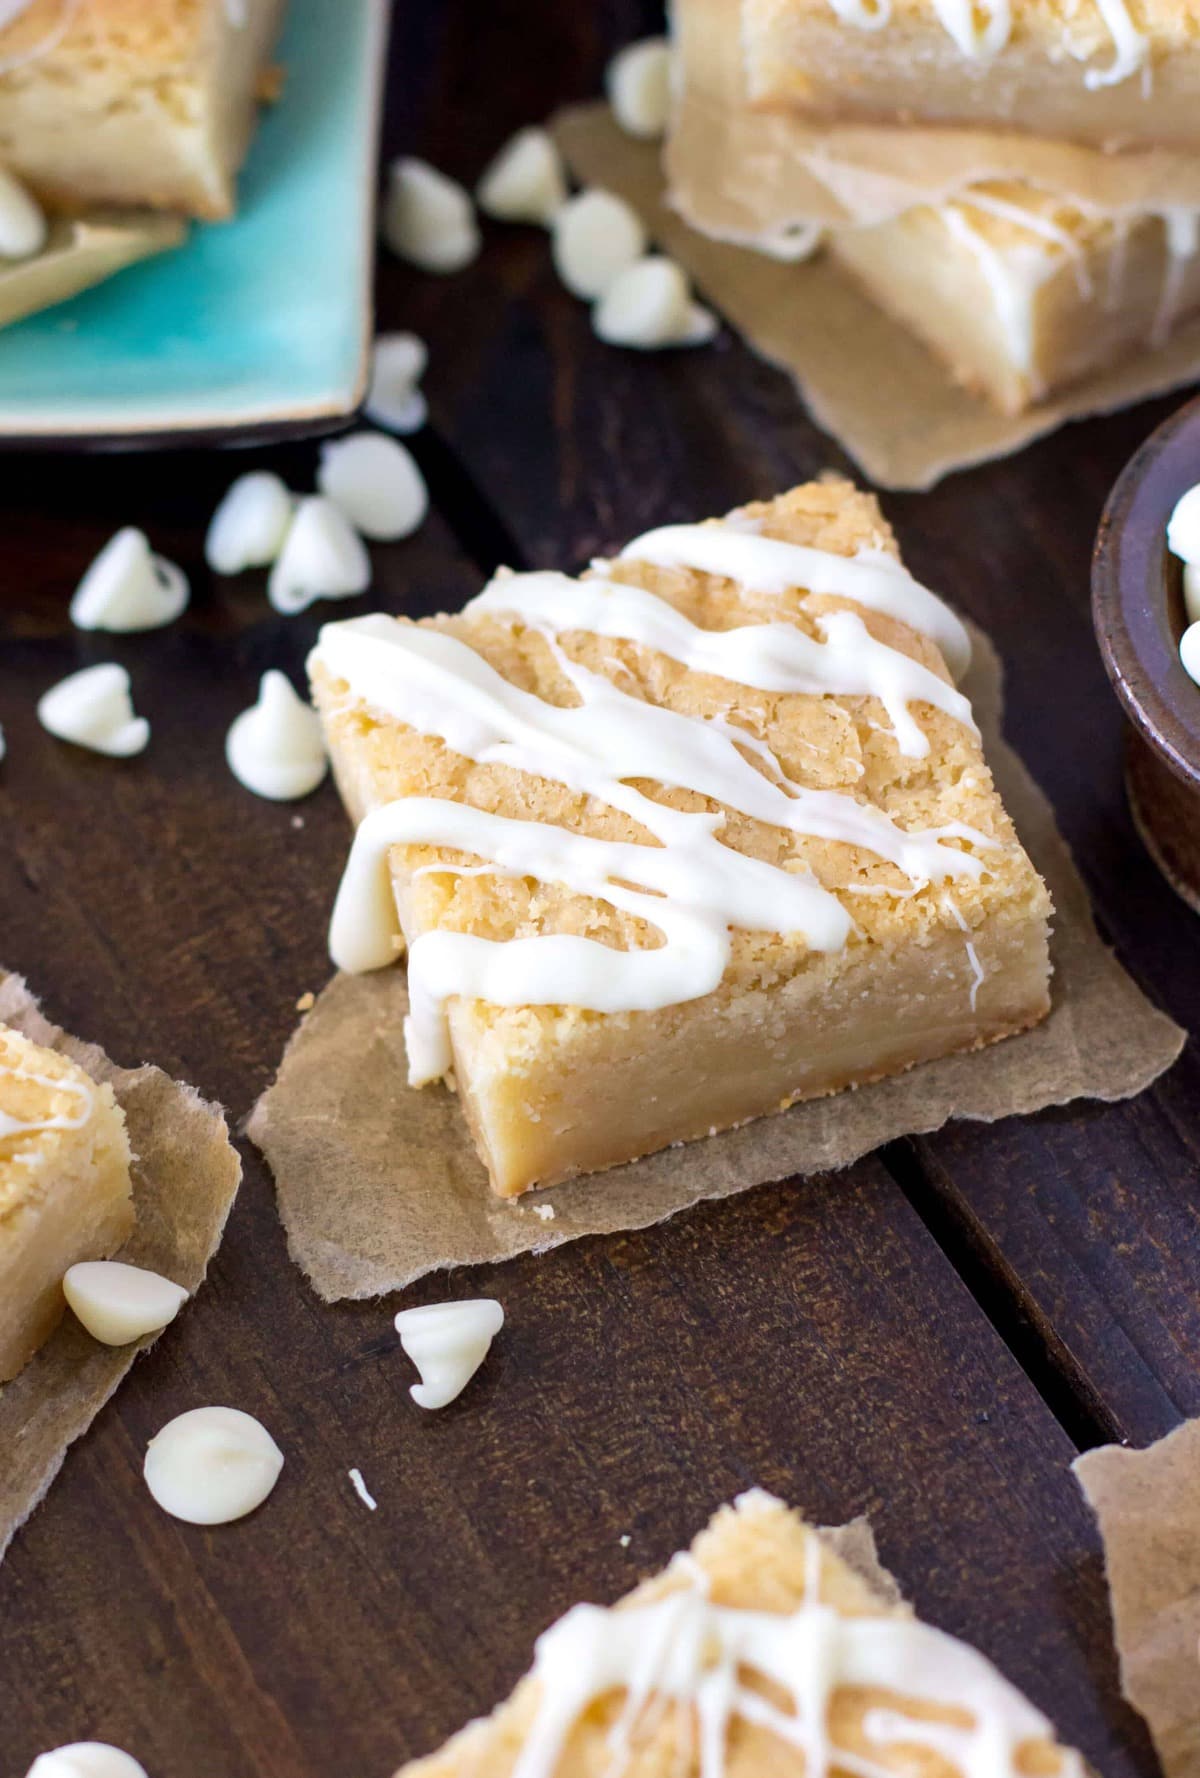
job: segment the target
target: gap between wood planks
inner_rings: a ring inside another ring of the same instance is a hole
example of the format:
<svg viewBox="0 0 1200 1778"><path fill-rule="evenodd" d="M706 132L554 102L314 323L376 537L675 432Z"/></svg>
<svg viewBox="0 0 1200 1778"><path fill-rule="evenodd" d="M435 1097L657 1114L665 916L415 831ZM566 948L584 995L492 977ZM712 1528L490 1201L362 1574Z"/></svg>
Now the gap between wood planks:
<svg viewBox="0 0 1200 1778"><path fill-rule="evenodd" d="M901 1139L883 1146L878 1158L993 1328L1032 1383L1050 1412L1079 1450L1123 1440L1122 1428L1064 1342L1035 1308L1022 1284L953 1186L924 1164L911 1140ZM530 566L513 533L446 440L430 427L409 442L427 480L432 502L462 549L487 579L502 565L519 571Z"/></svg>

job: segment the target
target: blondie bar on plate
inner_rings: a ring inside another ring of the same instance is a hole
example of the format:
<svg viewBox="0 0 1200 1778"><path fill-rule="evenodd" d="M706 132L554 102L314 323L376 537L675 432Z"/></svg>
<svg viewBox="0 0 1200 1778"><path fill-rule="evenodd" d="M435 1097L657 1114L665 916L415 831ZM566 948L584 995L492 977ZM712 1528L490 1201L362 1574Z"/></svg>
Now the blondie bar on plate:
<svg viewBox="0 0 1200 1778"><path fill-rule="evenodd" d="M1081 1756L1057 1743L1049 1721L975 1649L915 1619L907 1606L886 1599L836 1553L832 1543L773 1497L755 1490L719 1512L686 1553L611 1609L578 1604L538 1639L532 1671L490 1717L471 1723L434 1755L405 1766L398 1778L650 1778L666 1773L693 1778L827 1778L834 1773L862 1778L1018 1778L1083 1778Z"/></svg>
<svg viewBox="0 0 1200 1778"><path fill-rule="evenodd" d="M260 77L287 0L78 0L27 0L4 7L0 35L0 160L50 206L75 211L98 205L143 206L210 218L227 217L233 210L233 180L254 130Z"/></svg>
<svg viewBox="0 0 1200 1778"><path fill-rule="evenodd" d="M723 0L741 11L748 97L757 106L794 108L821 119L972 124L1109 148L1156 145L1182 147L1200 145L1200 0L991 0L977 6L965 0Z"/></svg>
<svg viewBox="0 0 1200 1778"><path fill-rule="evenodd" d="M1002 411L1015 415L1046 395L1161 344L1200 312L1200 215L1192 210L1112 216L1024 184L995 182L976 186L950 202L918 207L879 225L830 231L827 249L857 280L876 303L921 337L950 367L958 381L986 395Z"/></svg>
<svg viewBox="0 0 1200 1778"><path fill-rule="evenodd" d="M54 1329L65 1307L61 1280L75 1262L110 1257L131 1233L134 1225L129 1150L124 1117L109 1085L94 1082L86 1072L59 1052L38 1046L8 1026L0 1025L0 1383L14 1377Z"/></svg>
<svg viewBox="0 0 1200 1778"><path fill-rule="evenodd" d="M496 1192L506 1196L619 1162L1023 1029L1048 1010L1047 895L994 791L968 701L952 682L970 652L964 627L944 603L906 574L874 498L829 479L710 523L652 531L578 580L554 573L501 574L463 612L416 623L380 616L325 626L309 665L339 784L358 830L334 913L330 948L343 969L380 968L408 947L411 1014L406 1032L412 1085L451 1077Z"/></svg>

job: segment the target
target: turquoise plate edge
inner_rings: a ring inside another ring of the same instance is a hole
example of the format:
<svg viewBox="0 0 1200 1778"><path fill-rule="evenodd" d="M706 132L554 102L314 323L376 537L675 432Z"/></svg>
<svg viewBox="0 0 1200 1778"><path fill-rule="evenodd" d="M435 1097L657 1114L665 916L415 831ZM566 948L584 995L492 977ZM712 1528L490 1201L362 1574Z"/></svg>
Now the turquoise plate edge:
<svg viewBox="0 0 1200 1778"><path fill-rule="evenodd" d="M127 269L101 285L0 332L0 442L122 443L146 435L232 435L244 430L300 427L348 416L362 399L371 336L376 144L386 36L388 0L292 0L278 54L286 69L285 97L263 117L240 180L238 217L227 223L196 225L183 248Z"/></svg>

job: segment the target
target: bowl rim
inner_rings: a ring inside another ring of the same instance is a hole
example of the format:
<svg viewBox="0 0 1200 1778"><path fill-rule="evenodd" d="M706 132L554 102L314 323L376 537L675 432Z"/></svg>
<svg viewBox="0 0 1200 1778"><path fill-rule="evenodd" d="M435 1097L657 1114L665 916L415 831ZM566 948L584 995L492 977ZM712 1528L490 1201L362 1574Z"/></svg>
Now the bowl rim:
<svg viewBox="0 0 1200 1778"><path fill-rule="evenodd" d="M1166 524L1178 499L1200 480L1200 397L1196 397L1174 413L1147 438L1126 464L1105 502L1094 547L1091 576L1093 623L1106 671L1130 720L1178 778L1200 789L1200 687L1186 674L1178 655L1178 610L1181 580L1166 545Z"/></svg>

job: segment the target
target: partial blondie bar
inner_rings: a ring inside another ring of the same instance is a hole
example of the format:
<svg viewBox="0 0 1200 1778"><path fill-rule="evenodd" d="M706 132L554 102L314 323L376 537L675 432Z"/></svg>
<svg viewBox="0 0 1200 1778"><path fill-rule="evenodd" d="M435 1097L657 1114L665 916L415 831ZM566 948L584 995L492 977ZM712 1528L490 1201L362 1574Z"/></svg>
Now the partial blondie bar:
<svg viewBox="0 0 1200 1778"><path fill-rule="evenodd" d="M740 0L748 96L756 106L793 108L819 119L984 126L1107 148L1165 146L1184 148L1200 145L1200 0L989 0L981 6L962 0Z"/></svg>
<svg viewBox="0 0 1200 1778"><path fill-rule="evenodd" d="M937 206L920 206L884 224L830 232L827 248L879 305L923 339L964 385L984 394L1001 410L1015 414L1057 390L1166 341L1200 311L1200 217L1194 212L1109 216L1026 185L995 183L970 188L963 196Z"/></svg>
<svg viewBox="0 0 1200 1778"><path fill-rule="evenodd" d="M995 792L967 700L951 681L969 655L965 629L947 606L907 574L874 498L828 479L714 522L651 532L582 577L501 574L461 613L415 623L381 616L326 626L309 665L339 784L358 831L333 917L332 954L345 969L379 968L408 946L410 1082L451 1078L495 1190L504 1196L601 1168L1026 1028L1047 1012L1049 899Z"/></svg>
<svg viewBox="0 0 1200 1778"><path fill-rule="evenodd" d="M226 217L233 211L235 177L254 130L262 71L282 18L285 0L93 0L78 6L64 0L33 0L0 28L0 163L16 174L49 206L75 212L98 205L143 206L208 218Z"/></svg>
<svg viewBox="0 0 1200 1778"><path fill-rule="evenodd" d="M852 1773L864 1778L1029 1778L1083 1778L1082 1758L1058 1743L1050 1722L972 1647L925 1624L841 1558L831 1534L820 1534L775 1498L756 1490L718 1512L690 1549L612 1608L578 1604L537 1639L533 1669L491 1716L471 1723L435 1754L404 1766L397 1778L591 1778L619 1771L626 1778L819 1778Z"/></svg>
<svg viewBox="0 0 1200 1778"><path fill-rule="evenodd" d="M75 1262L109 1257L121 1246L134 1227L129 1148L124 1117L109 1085L94 1081L83 1069L58 1052L35 1044L10 1027L0 1025L0 1383L16 1375L53 1331L65 1307L61 1278Z"/></svg>

